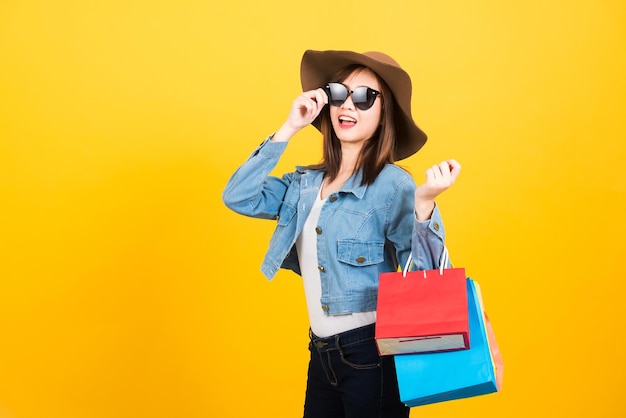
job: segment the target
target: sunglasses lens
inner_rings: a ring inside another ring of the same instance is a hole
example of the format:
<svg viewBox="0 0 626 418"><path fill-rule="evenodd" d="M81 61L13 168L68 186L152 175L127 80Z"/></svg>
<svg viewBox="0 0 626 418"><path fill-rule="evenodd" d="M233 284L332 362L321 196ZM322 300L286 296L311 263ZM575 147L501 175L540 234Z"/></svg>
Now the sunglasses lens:
<svg viewBox="0 0 626 418"><path fill-rule="evenodd" d="M340 106L344 103L348 96L348 91L345 86L339 83L329 83L328 85L327 92L329 96L330 104L334 106Z"/></svg>
<svg viewBox="0 0 626 418"><path fill-rule="evenodd" d="M353 92L352 97L353 102L356 107L361 110L366 110L372 107L376 98L376 95L373 90L367 87L359 87Z"/></svg>

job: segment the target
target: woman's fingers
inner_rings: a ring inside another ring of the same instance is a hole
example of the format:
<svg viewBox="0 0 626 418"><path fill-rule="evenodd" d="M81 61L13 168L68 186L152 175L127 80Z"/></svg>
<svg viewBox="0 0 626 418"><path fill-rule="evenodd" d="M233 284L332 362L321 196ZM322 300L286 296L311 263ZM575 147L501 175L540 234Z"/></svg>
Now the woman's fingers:
<svg viewBox="0 0 626 418"><path fill-rule="evenodd" d="M453 183L458 176L461 169L461 165L455 160L447 160L435 165L427 171L431 171L433 179L448 181L448 182Z"/></svg>
<svg viewBox="0 0 626 418"><path fill-rule="evenodd" d="M326 93L321 89L317 89L301 93L296 99L295 99L292 106L292 110L290 114L290 118L294 126L301 128L313 122L323 108L327 101Z"/></svg>
<svg viewBox="0 0 626 418"><path fill-rule="evenodd" d="M319 88L311 92L314 94L314 99L320 109L326 104L328 103L328 100L326 92L323 89Z"/></svg>
<svg viewBox="0 0 626 418"><path fill-rule="evenodd" d="M462 168L459 162L453 159L447 161L450 171L450 173L453 179L457 178Z"/></svg>
<svg viewBox="0 0 626 418"><path fill-rule="evenodd" d="M434 165L426 170L426 182L417 187L416 194L416 198L420 198L422 200L432 200L453 185L461 170L461 165L455 160L447 160Z"/></svg>

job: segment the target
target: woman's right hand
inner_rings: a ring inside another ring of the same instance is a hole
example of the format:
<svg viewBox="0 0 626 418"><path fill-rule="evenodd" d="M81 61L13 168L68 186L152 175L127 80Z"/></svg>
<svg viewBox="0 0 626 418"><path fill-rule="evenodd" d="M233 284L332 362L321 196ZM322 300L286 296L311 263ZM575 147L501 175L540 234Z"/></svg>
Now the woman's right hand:
<svg viewBox="0 0 626 418"><path fill-rule="evenodd" d="M317 89L304 92L297 97L293 102L287 120L273 136L272 141L280 142L287 141L300 130L313 122L319 114L323 108L328 102L328 98L326 93L322 88Z"/></svg>

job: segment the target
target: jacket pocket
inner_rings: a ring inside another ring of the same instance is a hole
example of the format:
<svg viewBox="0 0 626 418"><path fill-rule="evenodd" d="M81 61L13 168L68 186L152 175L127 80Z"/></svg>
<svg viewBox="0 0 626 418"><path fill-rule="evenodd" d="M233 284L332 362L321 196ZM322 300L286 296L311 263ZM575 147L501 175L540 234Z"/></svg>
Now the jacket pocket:
<svg viewBox="0 0 626 418"><path fill-rule="evenodd" d="M289 224L293 218L296 212L295 208L289 204L284 201L280 209L277 221L278 226L285 226Z"/></svg>
<svg viewBox="0 0 626 418"><path fill-rule="evenodd" d="M377 264L383 262L384 258L384 242L380 241L359 241L352 239L338 240L338 259L342 262L354 266L367 266Z"/></svg>

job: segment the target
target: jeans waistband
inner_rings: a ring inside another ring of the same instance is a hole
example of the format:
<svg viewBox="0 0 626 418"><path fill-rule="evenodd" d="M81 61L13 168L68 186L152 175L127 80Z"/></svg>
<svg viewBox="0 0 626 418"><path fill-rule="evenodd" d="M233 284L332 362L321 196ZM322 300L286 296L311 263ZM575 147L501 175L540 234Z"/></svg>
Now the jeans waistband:
<svg viewBox="0 0 626 418"><path fill-rule="evenodd" d="M375 324L372 324L327 337L318 337L310 330L309 332L312 345L321 351L325 351L335 349L370 340L374 341L375 331Z"/></svg>

